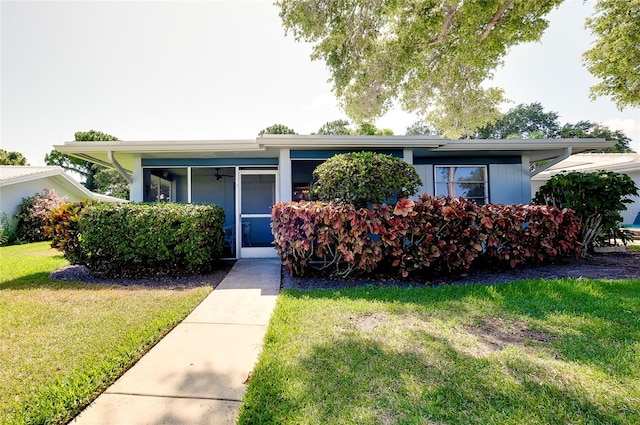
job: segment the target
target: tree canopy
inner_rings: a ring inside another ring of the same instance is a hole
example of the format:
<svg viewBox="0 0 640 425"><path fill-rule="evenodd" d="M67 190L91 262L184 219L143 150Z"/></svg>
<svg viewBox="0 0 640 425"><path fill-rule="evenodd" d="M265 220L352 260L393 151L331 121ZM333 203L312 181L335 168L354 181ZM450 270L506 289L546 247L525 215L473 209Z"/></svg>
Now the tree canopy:
<svg viewBox="0 0 640 425"><path fill-rule="evenodd" d="M490 78L510 47L520 43L539 40L548 23L543 17L563 0L488 0L482 1L419 0L409 1L362 0L346 1L322 0L278 0L284 29L296 38L313 44L312 60L324 60L330 70L333 89L348 116L357 122L374 119L382 115L398 100L406 111L416 112L442 130L445 137L456 138L496 121L499 117L498 105L503 101L503 91L497 88L483 88L481 84Z"/></svg>
<svg viewBox="0 0 640 425"><path fill-rule="evenodd" d="M265 134L297 134L294 130L282 124L274 124L260 131L258 135L261 136Z"/></svg>
<svg viewBox="0 0 640 425"><path fill-rule="evenodd" d="M339 120L330 121L326 123L318 130L317 135L349 135L353 134L351 129L349 127L350 124L349 121L342 119L337 119Z"/></svg>
<svg viewBox="0 0 640 425"><path fill-rule="evenodd" d="M56 165L61 167L66 170L76 172L85 178L84 185L89 190L118 197L125 199L129 198L129 183L117 171L108 169L89 161L84 160L64 154L54 149L49 153L45 155L45 163L48 165ZM88 131L75 133L75 141L115 141L120 140L116 137L99 131L90 130Z"/></svg>
<svg viewBox="0 0 640 425"><path fill-rule="evenodd" d="M393 131L391 129L385 128L380 129L370 122L363 122L352 127L348 120L338 119L339 120L330 121L324 124L315 134L322 135L358 135L381 136L393 135Z"/></svg>
<svg viewBox="0 0 640 425"><path fill-rule="evenodd" d="M545 111L541 104L537 103L521 104L511 109L498 120L495 124L481 128L477 132L475 137L483 139L484 138L509 139L514 138L520 139L555 138L602 138L608 141L615 141L616 145L598 152L605 153L627 153L634 152L629 146L631 139L625 135L623 131L610 129L609 127L586 120L579 121L575 124L569 123L560 125L558 113Z"/></svg>
<svg viewBox="0 0 640 425"><path fill-rule="evenodd" d="M610 96L620 110L629 106L640 106L640 40L640 0L599 0L595 6L595 16L587 19L586 26L596 37L596 41L591 49L584 53L583 57L588 70L601 81L591 88L591 97Z"/></svg>
<svg viewBox="0 0 640 425"><path fill-rule="evenodd" d="M425 135L440 135L439 131L432 125L421 121L418 121L406 128L406 135L410 136Z"/></svg>
<svg viewBox="0 0 640 425"><path fill-rule="evenodd" d="M505 98L500 88L482 86L489 80L512 46L527 42L538 41L549 23L544 17L564 0L494 0L472 1L448 0L277 0L284 29L298 40L312 43L311 59L324 61L329 69L333 90L347 115L357 123L380 117L397 103L405 110L417 113L421 121L432 123L444 137L457 138L475 133L477 129L492 125L501 117L498 106ZM602 80L591 89L592 97L610 95L620 109L629 106L640 106L640 48L640 0L597 0L594 14L585 24L596 37L596 43L583 56L590 73ZM544 131L532 130L531 137L548 137Z"/></svg>
<svg viewBox="0 0 640 425"><path fill-rule="evenodd" d="M2 149L0 149L0 165L19 165L17 166L29 165L26 158L19 152L14 151L10 152Z"/></svg>
<svg viewBox="0 0 640 425"><path fill-rule="evenodd" d="M630 153L634 152L629 146L631 139L625 135L621 130L611 130L609 127L588 121L580 121L575 124L566 123L561 129L560 136L564 138L570 138L574 137L581 138L603 138L609 141L616 141L615 145L599 152L608 153Z"/></svg>
<svg viewBox="0 0 640 425"><path fill-rule="evenodd" d="M559 117L558 113L545 111L541 104L536 102L529 104L521 104L511 109L494 123L478 130L477 137L482 139L535 138L555 138L559 136L560 130Z"/></svg>

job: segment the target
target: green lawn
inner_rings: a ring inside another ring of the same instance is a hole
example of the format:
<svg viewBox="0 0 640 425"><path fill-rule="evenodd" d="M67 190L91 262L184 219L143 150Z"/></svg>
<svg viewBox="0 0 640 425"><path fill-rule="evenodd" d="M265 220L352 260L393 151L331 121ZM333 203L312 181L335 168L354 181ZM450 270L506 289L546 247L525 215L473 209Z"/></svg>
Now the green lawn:
<svg viewBox="0 0 640 425"><path fill-rule="evenodd" d="M568 279L556 281L531 281L495 286L454 286L438 288L367 288L332 291L282 291L266 337L264 348L246 394L239 423L245 424L640 424L640 280L610 281Z"/></svg>
<svg viewBox="0 0 640 425"><path fill-rule="evenodd" d="M98 284L92 285L54 281L47 276L50 272L67 263L58 252L49 248L48 242L10 247L0 247L0 424L44 423L66 423L184 317L213 289L209 286L185 290L168 290L144 288L122 288Z"/></svg>

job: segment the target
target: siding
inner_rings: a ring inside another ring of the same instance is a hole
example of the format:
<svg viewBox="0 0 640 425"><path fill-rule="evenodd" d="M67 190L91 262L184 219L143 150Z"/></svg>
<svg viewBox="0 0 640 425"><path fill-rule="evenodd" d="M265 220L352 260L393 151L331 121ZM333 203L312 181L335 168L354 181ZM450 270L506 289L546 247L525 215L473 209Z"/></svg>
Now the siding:
<svg viewBox="0 0 640 425"><path fill-rule="evenodd" d="M435 194L434 183L434 174L433 165L429 164L415 164L414 166L423 184L417 193L417 196L421 196L422 194L426 193L432 196Z"/></svg>
<svg viewBox="0 0 640 425"><path fill-rule="evenodd" d="M531 200L530 178L528 170L523 164L489 164L489 201L494 204L510 204L529 203Z"/></svg>

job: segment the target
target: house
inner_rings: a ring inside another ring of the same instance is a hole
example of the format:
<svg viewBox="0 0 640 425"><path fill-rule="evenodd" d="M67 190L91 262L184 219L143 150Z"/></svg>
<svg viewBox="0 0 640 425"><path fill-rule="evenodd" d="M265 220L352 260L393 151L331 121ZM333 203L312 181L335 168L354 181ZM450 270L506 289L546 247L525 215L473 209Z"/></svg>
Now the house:
<svg viewBox="0 0 640 425"><path fill-rule="evenodd" d="M423 182L422 192L438 195L466 196L482 203L528 203L531 199L531 163L551 159L551 165L571 154L606 148L613 143L601 139L473 140L449 140L434 136L334 136L267 135L249 140L163 141L68 142L55 146L58 151L119 170L131 183L131 201L166 201L192 203L214 203L223 207L226 214L225 228L231 249L230 256L240 258L275 256L270 228L270 208L276 202L305 198L308 192L314 167L337 153L366 150L395 155L414 165Z"/></svg>
<svg viewBox="0 0 640 425"><path fill-rule="evenodd" d="M104 202L123 202L122 199L95 193L90 191L77 181L68 175L61 167L55 166L0 166L0 213L5 213L8 217L12 217L18 212L18 208L23 198L31 197L45 189L53 189L59 196L67 196L69 201L80 201L84 199L91 199Z"/></svg>
<svg viewBox="0 0 640 425"><path fill-rule="evenodd" d="M602 170L626 174L631 177L637 186L640 187L640 154L630 153L611 153L607 154L599 153L583 153L571 156L533 177L531 182L532 194L535 194L537 191L545 182L558 173L575 171L582 172L594 172ZM640 196L631 197L633 202L627 205L627 210L622 212L623 223L628 224L639 224L640 218Z"/></svg>

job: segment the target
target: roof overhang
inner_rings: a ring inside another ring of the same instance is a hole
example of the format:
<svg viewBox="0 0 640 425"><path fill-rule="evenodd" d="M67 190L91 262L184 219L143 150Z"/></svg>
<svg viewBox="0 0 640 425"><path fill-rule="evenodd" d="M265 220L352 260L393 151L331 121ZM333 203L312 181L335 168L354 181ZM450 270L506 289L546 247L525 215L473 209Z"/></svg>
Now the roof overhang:
<svg viewBox="0 0 640 425"><path fill-rule="evenodd" d="M36 170L35 172L14 177L4 178L0 178L0 187L6 187L32 181L44 179L50 179L62 186L70 193L80 199L85 198L106 202L129 202L125 200L107 195L96 193L89 190L79 182L68 175L61 167L55 166L40 167L20 166L12 166L10 167L32 168Z"/></svg>
<svg viewBox="0 0 640 425"><path fill-rule="evenodd" d="M534 180L546 180L557 174L564 172L576 171L581 172L594 172L602 170L611 171L621 173L640 173L640 154L630 153L610 153L602 154L595 153L591 154L583 154L575 155L553 166L534 178Z"/></svg>
<svg viewBox="0 0 640 425"><path fill-rule="evenodd" d="M429 154L459 156L495 155L528 156L530 161L539 161L560 156L568 146L576 153L600 150L612 146L615 142L602 139L531 139L522 140L502 139L498 140L476 139L448 140L435 136L343 136L297 135L267 135L248 140L216 140L182 141L176 140L154 141L69 142L53 147L60 152L105 166L113 168L113 164L109 158L109 151L121 166L128 171L133 171L134 158L215 158L278 157L280 149L322 149L331 150L348 149L352 150L365 149L413 149L416 154L429 155Z"/></svg>

